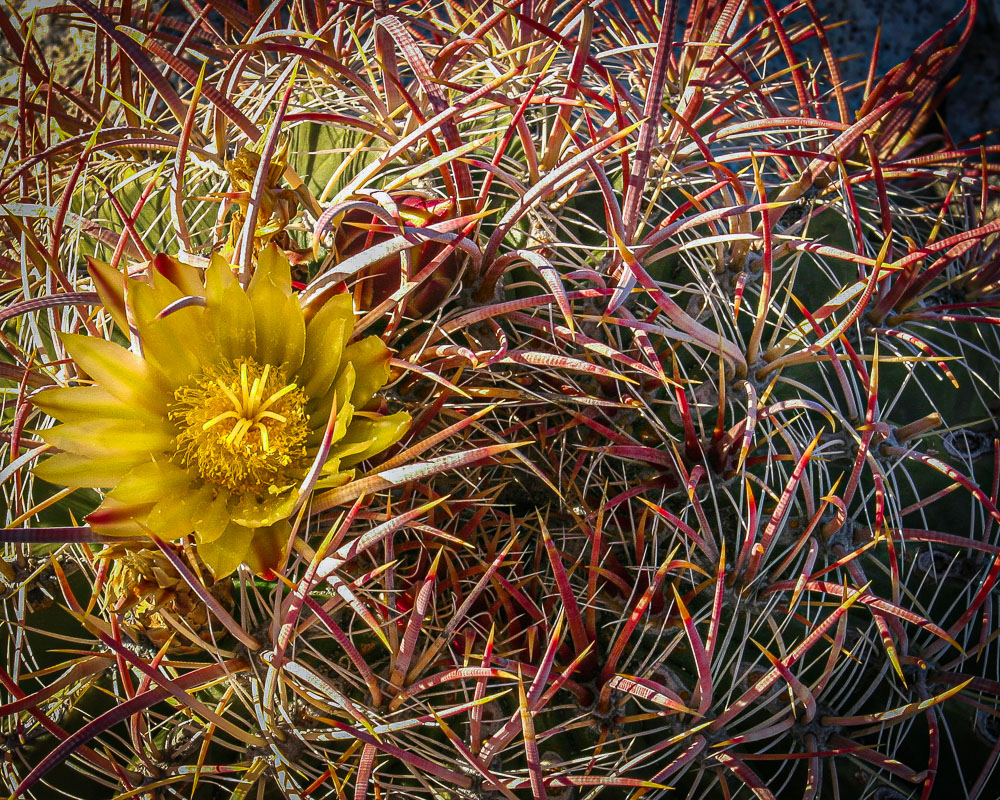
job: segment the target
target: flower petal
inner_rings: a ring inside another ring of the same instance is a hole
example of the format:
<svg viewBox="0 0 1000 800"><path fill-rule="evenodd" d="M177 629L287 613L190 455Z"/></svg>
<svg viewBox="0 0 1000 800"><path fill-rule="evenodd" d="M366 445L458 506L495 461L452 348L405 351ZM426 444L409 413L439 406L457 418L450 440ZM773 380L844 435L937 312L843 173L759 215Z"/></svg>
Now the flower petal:
<svg viewBox="0 0 1000 800"><path fill-rule="evenodd" d="M65 387L46 389L37 392L30 398L32 403L46 414L62 422L72 422L97 418L106 419L110 418L135 420L152 418L140 408L124 404L100 386Z"/></svg>
<svg viewBox="0 0 1000 800"><path fill-rule="evenodd" d="M125 461L147 460L150 453L160 453L172 448L175 431L167 421L147 419L142 425L137 425L135 421L93 418L64 424L39 432L43 440L62 450L98 458L118 458Z"/></svg>
<svg viewBox="0 0 1000 800"><path fill-rule="evenodd" d="M333 472L332 474L321 477L316 483L314 489L317 490L323 490L337 488L347 483L353 479L355 475L355 470L351 469L350 470Z"/></svg>
<svg viewBox="0 0 1000 800"><path fill-rule="evenodd" d="M338 442L345 436L352 421L354 413L354 408L350 403L346 403L338 410L333 432L330 440L331 444ZM307 440L307 445L313 454L321 443L325 433L325 423L311 432ZM311 418L311 424L319 424L323 421L317 414ZM325 418L329 419L329 411Z"/></svg>
<svg viewBox="0 0 1000 800"><path fill-rule="evenodd" d="M214 253L211 258L209 266L205 272L205 294L209 303L218 302L224 292L229 287L236 284L237 280L232 268L228 261L218 253Z"/></svg>
<svg viewBox="0 0 1000 800"><path fill-rule="evenodd" d="M127 405L138 405L162 416L165 411L167 402L171 395L162 376L148 362L116 344L96 337L78 334L60 333L60 338L72 358L86 373L115 397Z"/></svg>
<svg viewBox="0 0 1000 800"><path fill-rule="evenodd" d="M267 284L280 291L284 297L292 297L292 286L290 264L283 252L276 245L272 244L266 247L260 252L256 268L251 278L248 288L248 292L252 297L262 284Z"/></svg>
<svg viewBox="0 0 1000 800"><path fill-rule="evenodd" d="M335 401L338 409L351 405L353 414L353 405L349 400L354 390L356 374L352 363L345 363L329 391L321 398L313 398L308 408L310 419L310 424L316 428L324 428L329 418L334 401Z"/></svg>
<svg viewBox="0 0 1000 800"><path fill-rule="evenodd" d="M364 452L374 443L374 439L370 439L344 443L340 443L336 448L332 448L330 452L330 457L338 461L347 460L356 454ZM355 458L354 462L361 459Z"/></svg>
<svg viewBox="0 0 1000 800"><path fill-rule="evenodd" d="M318 397L326 394L338 372L344 347L349 339L354 325L351 295L343 294L330 298L309 322L306 331L305 350L302 365L299 371L299 379L303 384L308 397Z"/></svg>
<svg viewBox="0 0 1000 800"><path fill-rule="evenodd" d="M209 331L203 324L202 309L188 308L179 311L169 317L146 324L137 324L145 358L155 364L173 386L180 386L196 375L201 373L205 364L210 363L216 347ZM202 332L206 337L200 344L195 337Z"/></svg>
<svg viewBox="0 0 1000 800"><path fill-rule="evenodd" d="M155 533L163 539L173 540L178 539L193 532L192 515L195 505L191 494L182 493L161 499L150 511L146 524Z"/></svg>
<svg viewBox="0 0 1000 800"><path fill-rule="evenodd" d="M106 263L90 256L86 256L89 272L102 304L122 331L128 331L127 315L124 297L125 278L122 272Z"/></svg>
<svg viewBox="0 0 1000 800"><path fill-rule="evenodd" d="M173 284L166 280L161 276L157 276L156 286L146 281L132 278L126 278L127 303L131 310L136 323L147 323L153 320L165 307L182 298L184 294Z"/></svg>
<svg viewBox="0 0 1000 800"><path fill-rule="evenodd" d="M296 496L293 486L281 487L270 486L272 494L260 500L249 494L231 496L228 509L231 519L238 524L255 528L270 525L289 516L295 504Z"/></svg>
<svg viewBox="0 0 1000 800"><path fill-rule="evenodd" d="M192 513L192 522L196 538L199 543L213 542L221 536L231 521L227 505L227 499L224 495L213 496L213 492L206 486L196 496Z"/></svg>
<svg viewBox="0 0 1000 800"><path fill-rule="evenodd" d="M374 419L355 419L342 443L350 442L355 436L360 440L368 440L370 444L362 451L342 458L343 465L349 467L381 452L400 440L409 428L411 421L410 415L405 411Z"/></svg>
<svg viewBox="0 0 1000 800"><path fill-rule="evenodd" d="M134 311L135 322L143 347L143 355L168 377L172 385L179 385L202 369L202 365L214 357L217 350L211 334L204 321L204 308L192 306L180 309L161 319L156 316L173 300L165 298L173 294L177 295L174 299L180 299L181 295L172 284L168 284L174 292L156 293L154 289L146 284L129 280L129 302Z"/></svg>
<svg viewBox="0 0 1000 800"><path fill-rule="evenodd" d="M35 476L53 484L79 488L109 488L115 486L134 464L114 459L97 459L71 453L59 453L32 467L32 472Z"/></svg>
<svg viewBox="0 0 1000 800"><path fill-rule="evenodd" d="M196 268L180 262L177 258L160 253L154 257L152 263L155 270L152 277L155 285L160 275L180 290L182 295L193 296L204 296L205 292L201 272Z"/></svg>
<svg viewBox="0 0 1000 800"><path fill-rule="evenodd" d="M383 387L388 380L389 374L391 353L384 343L376 336L370 336L348 346L343 353L342 362L350 362L354 367L356 378L350 401L357 409L363 409L372 399L377 391Z"/></svg>
<svg viewBox="0 0 1000 800"><path fill-rule="evenodd" d="M191 477L188 472L166 460L145 462L135 467L122 478L108 496L123 503L157 503L166 496L174 497L187 491L191 483Z"/></svg>
<svg viewBox="0 0 1000 800"><path fill-rule="evenodd" d="M243 561L257 574L264 575L280 566L291 531L291 526L283 520L270 526L254 529L252 540Z"/></svg>
<svg viewBox="0 0 1000 800"><path fill-rule="evenodd" d="M197 552L201 559L212 571L217 581L235 571L245 558L253 537L254 531L234 523L230 523L220 536L213 541L197 544Z"/></svg>
<svg viewBox="0 0 1000 800"><path fill-rule="evenodd" d="M122 503L110 497L106 497L99 507L84 518L95 532L107 535L127 537L139 539L147 539L147 533L144 523L153 504L149 503Z"/></svg>
<svg viewBox="0 0 1000 800"><path fill-rule="evenodd" d="M357 379L357 373L353 363L347 362L340 371L333 385L333 395L336 399L337 407L341 407L350 401L352 407L356 407L352 400Z"/></svg>
<svg viewBox="0 0 1000 800"><path fill-rule="evenodd" d="M222 356L230 360L256 355L256 337L253 307L249 298L240 286L234 282L223 288L219 288L217 297L211 285L206 312L206 324L212 334Z"/></svg>
<svg viewBox="0 0 1000 800"><path fill-rule="evenodd" d="M293 296L289 262L282 251L272 244L261 251L258 262L247 291L254 310L258 361L283 367L286 375L294 374L301 366L305 345L305 322L297 296Z"/></svg>
<svg viewBox="0 0 1000 800"><path fill-rule="evenodd" d="M258 362L281 366L287 376L294 373L301 367L305 346L306 332L304 318L296 297L284 296L281 288L267 281L261 281L249 292L254 314Z"/></svg>

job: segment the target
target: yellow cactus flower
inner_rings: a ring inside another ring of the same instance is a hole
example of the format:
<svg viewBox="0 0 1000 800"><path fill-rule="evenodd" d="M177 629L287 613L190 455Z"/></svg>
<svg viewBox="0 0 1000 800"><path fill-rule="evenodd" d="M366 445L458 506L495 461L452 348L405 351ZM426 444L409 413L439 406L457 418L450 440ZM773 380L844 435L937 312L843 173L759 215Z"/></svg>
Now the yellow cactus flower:
<svg viewBox="0 0 1000 800"><path fill-rule="evenodd" d="M353 466L395 444L411 422L407 413L381 414L369 407L389 376L390 351L374 335L349 344L354 325L350 296L335 295L307 319L292 288L288 261L277 247L264 248L248 287L244 289L225 260L216 256L205 273L163 256L155 259L150 283L132 280L97 264L94 279L110 312L124 329L131 321L141 346L141 355L96 336L62 334L64 347L92 384L42 390L33 399L36 406L62 423L42 433L45 440L61 451L34 467L34 475L58 485L107 489L103 502L87 519L95 531L141 539L147 529L170 541L194 534L199 556L219 579L245 562L260 574L277 566L290 531L288 520L307 490L337 487L354 478ZM323 464L317 464L325 434L331 442ZM119 290L128 298L129 319Z"/></svg>

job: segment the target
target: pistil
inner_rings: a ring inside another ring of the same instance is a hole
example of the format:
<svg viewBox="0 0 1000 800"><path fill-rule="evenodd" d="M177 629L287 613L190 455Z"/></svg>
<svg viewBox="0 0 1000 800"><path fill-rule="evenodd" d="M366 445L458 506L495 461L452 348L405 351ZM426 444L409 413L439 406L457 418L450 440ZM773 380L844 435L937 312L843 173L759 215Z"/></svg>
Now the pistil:
<svg viewBox="0 0 1000 800"><path fill-rule="evenodd" d="M305 391L270 364L260 365L252 359L244 358L210 367L194 382L175 391L175 402L170 411L170 418L178 425L177 457L184 466L194 467L206 481L234 490L249 491L260 496L266 492L266 487L280 481L300 466L305 456L305 442L308 432Z"/></svg>

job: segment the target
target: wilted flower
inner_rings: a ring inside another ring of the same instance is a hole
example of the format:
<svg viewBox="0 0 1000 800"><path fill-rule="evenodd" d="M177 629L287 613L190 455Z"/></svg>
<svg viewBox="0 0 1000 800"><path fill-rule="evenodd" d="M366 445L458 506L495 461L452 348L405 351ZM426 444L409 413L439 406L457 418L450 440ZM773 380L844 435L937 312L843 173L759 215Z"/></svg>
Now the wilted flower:
<svg viewBox="0 0 1000 800"><path fill-rule="evenodd" d="M356 303L360 309L371 309L383 302L438 258L439 264L401 303L412 314L420 316L437 307L461 272L462 253L454 250L444 255L447 246L439 242L425 241L411 248L404 267L397 253L380 259L360 272L354 287ZM337 222L332 246L339 262L390 239L399 232L386 226L384 222L364 209L354 208L343 214ZM391 194L401 221L410 226L422 227L454 217L454 202L450 199L427 198L414 193L396 192Z"/></svg>
<svg viewBox="0 0 1000 800"><path fill-rule="evenodd" d="M210 615L205 603L191 588L164 553L157 549L116 547L103 554L111 562L104 593L108 605L119 617L120 623L133 639L141 640L142 635L157 647L162 646L177 629L169 621L184 622L200 637L208 641L210 637ZM175 545L167 545L196 572L200 573L213 597L227 610L232 607L232 581L226 580L215 583L206 575L193 554ZM187 649L187 642L181 638L174 650Z"/></svg>
<svg viewBox="0 0 1000 800"><path fill-rule="evenodd" d="M297 213L298 201L294 191L279 186L287 164L289 141L288 135L281 135L277 149L270 160L261 193L261 199L253 232L255 253L271 242L286 250L295 250L294 244L285 229ZM261 140L258 144L241 148L231 160L226 161L225 166L233 186L233 191L217 196L230 200L235 207L231 217L229 237L226 246L230 252L235 248L244 224L265 142Z"/></svg>
<svg viewBox="0 0 1000 800"><path fill-rule="evenodd" d="M374 336L347 345L353 331L353 310L349 295L334 296L307 320L292 288L288 261L275 246L264 249L248 287L243 289L225 260L216 257L204 274L165 256L157 259L150 284L130 279L123 284L142 355L98 337L70 334L60 336L68 352L94 385L47 389L33 398L39 408L64 423L42 433L46 441L63 451L34 467L36 475L55 484L109 489L100 507L87 518L94 530L141 539L146 528L165 540L194 534L201 558L219 578L245 562L260 573L277 565L290 531L287 519L299 503L310 470L319 457L326 429L331 442L313 488L333 488L353 479L353 466L397 442L410 424L406 412L384 415L368 409L389 375L389 350ZM106 266L92 265L107 305L122 327L126 327L125 309L106 288L120 278Z"/></svg>

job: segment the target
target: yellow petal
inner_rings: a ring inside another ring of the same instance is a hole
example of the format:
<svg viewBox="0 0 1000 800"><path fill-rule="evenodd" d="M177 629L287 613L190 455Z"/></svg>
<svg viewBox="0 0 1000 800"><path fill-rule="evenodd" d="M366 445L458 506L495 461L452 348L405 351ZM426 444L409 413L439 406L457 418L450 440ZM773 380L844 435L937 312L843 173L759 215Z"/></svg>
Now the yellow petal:
<svg viewBox="0 0 1000 800"><path fill-rule="evenodd" d="M166 408L166 403L172 396L162 376L149 363L119 345L93 336L61 333L60 338L73 360L89 375L115 397L128 405L137 405L162 415Z"/></svg>
<svg viewBox="0 0 1000 800"><path fill-rule="evenodd" d="M249 284L248 292L254 311L258 361L283 367L287 376L295 373L301 365L305 344L305 322L297 297L293 295L289 262L282 251L272 244L261 251L256 268Z"/></svg>
<svg viewBox="0 0 1000 800"><path fill-rule="evenodd" d="M197 269L181 262L175 257L164 254L159 254L154 257L152 264L154 268L153 277L154 285L159 285L161 276L179 289L182 295L193 296L204 296L205 292L201 272Z"/></svg>
<svg viewBox="0 0 1000 800"><path fill-rule="evenodd" d="M192 522L196 539L200 544L212 542L218 539L226 529L231 520L227 506L227 499L221 495L213 498L209 489L205 486L204 494L200 493L192 513Z"/></svg>
<svg viewBox="0 0 1000 800"><path fill-rule="evenodd" d="M280 566L291 531L289 524L285 520L266 527L254 529L252 539L247 552L244 557L244 561L255 573L265 576Z"/></svg>
<svg viewBox="0 0 1000 800"><path fill-rule="evenodd" d="M330 444L335 444L345 436L353 418L354 408L349 402L342 407L338 409ZM326 424L317 414L310 419L310 424L322 425L311 432L306 445L310 448L318 448L322 441L325 431ZM329 420L329 411L325 418Z"/></svg>
<svg viewBox="0 0 1000 800"><path fill-rule="evenodd" d="M334 382L331 394L331 398L335 397L338 408L342 407L349 403L356 409L356 405L352 400L357 380L357 374L354 365L348 361L342 368ZM327 410L326 419L329 415L329 410Z"/></svg>
<svg viewBox="0 0 1000 800"><path fill-rule="evenodd" d="M302 364L306 335L304 318L296 297L285 295L280 288L268 281L261 281L249 292L254 314L258 361L282 367L286 375L294 374Z"/></svg>
<svg viewBox="0 0 1000 800"><path fill-rule="evenodd" d="M172 449L175 432L170 424L162 420L147 419L139 426L135 421L93 418L64 424L40 432L40 436L47 442L62 450L98 458L117 458L134 461L138 459L147 460L150 453L159 453Z"/></svg>
<svg viewBox="0 0 1000 800"><path fill-rule="evenodd" d="M234 282L220 289L216 298L214 288L210 286L210 293L206 310L205 321L222 356L231 360L243 357L256 357L256 338L253 308L249 298L239 285Z"/></svg>
<svg viewBox="0 0 1000 800"><path fill-rule="evenodd" d="M108 495L112 499L125 503L157 503L166 496L174 496L187 491L192 479L187 471L166 460L143 462L128 472Z"/></svg>
<svg viewBox="0 0 1000 800"><path fill-rule="evenodd" d="M124 404L100 386L81 386L79 387L62 387L42 390L32 395L31 400L35 406L50 416L60 421L67 422L98 418L105 419L109 418L139 420L152 417L140 408Z"/></svg>
<svg viewBox="0 0 1000 800"><path fill-rule="evenodd" d="M200 313L204 309L186 308L164 319L137 326L143 347L144 356L153 363L165 375L172 386L182 385L203 371L204 365L213 362L214 342L208 329L203 324ZM204 334L204 339L196 344L195 337Z"/></svg>
<svg viewBox="0 0 1000 800"><path fill-rule="evenodd" d="M216 349L210 332L204 322L204 307L188 307L182 308L161 319L155 318L172 300L164 303L150 286L136 281L129 281L130 293L130 304L134 310L136 325L143 347L143 355L167 376L172 385L180 385L193 375L201 372L203 364L212 359ZM180 294L169 284L178 298Z"/></svg>
<svg viewBox="0 0 1000 800"><path fill-rule="evenodd" d="M147 281L131 278L126 279L127 300L136 323L146 323L152 320L166 307L185 296L176 286L159 276L156 287Z"/></svg>
<svg viewBox="0 0 1000 800"><path fill-rule="evenodd" d="M367 450L369 446L373 444L374 439L370 439L346 443L342 443L330 450L330 457L339 460L347 461L356 454L361 453ZM353 463L362 459L354 458Z"/></svg>
<svg viewBox="0 0 1000 800"><path fill-rule="evenodd" d="M122 272L106 263L97 259L87 256L88 269L102 304L122 331L128 331L126 307L124 298L125 278Z"/></svg>
<svg viewBox="0 0 1000 800"><path fill-rule="evenodd" d="M31 471L37 477L54 484L79 488L109 488L114 486L134 464L114 459L97 459L70 453L62 453L53 456L38 464Z"/></svg>
<svg viewBox="0 0 1000 800"><path fill-rule="evenodd" d="M148 503L122 503L110 497L106 497L99 507L85 518L94 531L102 534L148 540L144 523L153 504Z"/></svg>
<svg viewBox="0 0 1000 800"><path fill-rule="evenodd" d="M308 397L319 397L327 392L339 370L343 350L353 330L353 308L350 295L342 294L329 299L307 325L305 351L299 375Z"/></svg>
<svg viewBox="0 0 1000 800"><path fill-rule="evenodd" d="M346 407L350 405L353 413L353 405L348 401L354 391L355 379L355 372L352 364L347 363L340 371L334 383L324 396L312 399L309 406L310 425L318 429L324 429L329 418L334 400L336 399L338 409Z"/></svg>
<svg viewBox="0 0 1000 800"><path fill-rule="evenodd" d="M363 419L355 420L343 441L347 442L356 437L360 440L368 440L369 444L364 450L342 458L343 465L348 467L373 456L383 451L400 440L409 428L411 421L410 415L404 411L373 420Z"/></svg>
<svg viewBox="0 0 1000 800"><path fill-rule="evenodd" d="M211 258L209 267L205 272L205 293L209 303L216 302L222 297L223 292L231 286L238 282L229 262L218 253L214 253Z"/></svg>
<svg viewBox="0 0 1000 800"><path fill-rule="evenodd" d="M342 359L353 364L356 375L355 385L349 401L358 409L363 409L371 400L377 391L383 387L388 380L389 374L391 353L384 343L377 336L370 336L348 346L344 351Z"/></svg>
<svg viewBox="0 0 1000 800"><path fill-rule="evenodd" d="M230 523L220 536L213 541L197 545L197 552L201 559L212 571L217 581L230 574L243 562L251 543L253 531L235 523Z"/></svg>
<svg viewBox="0 0 1000 800"><path fill-rule="evenodd" d="M228 509L231 519L238 524L253 528L267 526L289 516L294 506L296 498L296 486L280 487L272 487L273 493L260 500L249 494L231 496Z"/></svg>
<svg viewBox="0 0 1000 800"><path fill-rule="evenodd" d="M155 533L163 539L171 540L178 539L193 532L192 515L195 505L193 495L188 493L165 498L156 503L150 511L146 524Z"/></svg>
<svg viewBox="0 0 1000 800"><path fill-rule="evenodd" d="M334 472L332 474L321 477L316 483L314 488L317 490L323 490L336 488L345 484L352 480L355 474L355 470L350 470Z"/></svg>
<svg viewBox="0 0 1000 800"><path fill-rule="evenodd" d="M249 284L248 291L251 296L255 293L262 284L268 284L277 289L286 297L290 297L292 293L292 286L289 260L276 245L270 244L260 252L256 268Z"/></svg>

